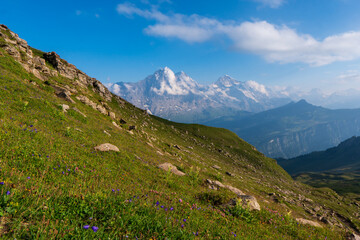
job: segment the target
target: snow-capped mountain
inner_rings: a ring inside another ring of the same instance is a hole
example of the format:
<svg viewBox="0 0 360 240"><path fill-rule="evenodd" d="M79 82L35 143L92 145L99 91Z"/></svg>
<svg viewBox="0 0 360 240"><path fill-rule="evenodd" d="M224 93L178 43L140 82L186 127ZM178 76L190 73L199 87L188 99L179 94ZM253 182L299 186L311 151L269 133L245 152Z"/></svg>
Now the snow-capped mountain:
<svg viewBox="0 0 360 240"><path fill-rule="evenodd" d="M114 84L105 84L113 93L124 98L138 107L148 110L153 114L171 120L185 122L200 122L222 116L232 115L239 111L257 112L283 105L291 101L291 99L260 84L253 81L241 82L234 79L227 75L220 78L214 83L206 86L199 84L183 72L175 73L167 67L157 71L140 82L132 83L119 82Z"/></svg>

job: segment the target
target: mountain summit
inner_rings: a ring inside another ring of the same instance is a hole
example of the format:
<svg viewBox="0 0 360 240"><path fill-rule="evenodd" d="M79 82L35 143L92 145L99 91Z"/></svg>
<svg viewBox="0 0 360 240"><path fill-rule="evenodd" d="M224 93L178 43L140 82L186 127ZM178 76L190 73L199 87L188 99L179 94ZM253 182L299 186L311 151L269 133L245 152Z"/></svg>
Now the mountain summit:
<svg viewBox="0 0 360 240"><path fill-rule="evenodd" d="M222 116L232 115L236 112L242 111L257 112L280 106L291 101L287 96L277 93L254 81L240 82L227 75L221 77L214 83L206 86L199 84L184 72L174 73L170 68L166 67L158 70L153 74L141 81L136 83L129 83L121 82L114 84L107 84L110 90L115 94L124 98L138 107L149 111L156 115L172 120L184 122L200 122Z"/></svg>

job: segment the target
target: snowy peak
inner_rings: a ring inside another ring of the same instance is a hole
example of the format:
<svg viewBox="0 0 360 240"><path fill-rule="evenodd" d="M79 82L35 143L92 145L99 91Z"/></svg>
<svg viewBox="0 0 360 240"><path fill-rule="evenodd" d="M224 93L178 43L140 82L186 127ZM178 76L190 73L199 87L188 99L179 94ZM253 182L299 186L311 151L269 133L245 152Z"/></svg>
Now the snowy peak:
<svg viewBox="0 0 360 240"><path fill-rule="evenodd" d="M151 75L145 80L151 92L153 92L158 95L186 95L190 93L195 91L198 85L196 82L183 72L175 74L170 68L166 67L157 71L152 75Z"/></svg>
<svg viewBox="0 0 360 240"><path fill-rule="evenodd" d="M238 81L228 75L224 75L224 76L219 78L213 85L216 85L218 87L223 88L221 87L229 88L233 86L236 86L241 84L242 83Z"/></svg>

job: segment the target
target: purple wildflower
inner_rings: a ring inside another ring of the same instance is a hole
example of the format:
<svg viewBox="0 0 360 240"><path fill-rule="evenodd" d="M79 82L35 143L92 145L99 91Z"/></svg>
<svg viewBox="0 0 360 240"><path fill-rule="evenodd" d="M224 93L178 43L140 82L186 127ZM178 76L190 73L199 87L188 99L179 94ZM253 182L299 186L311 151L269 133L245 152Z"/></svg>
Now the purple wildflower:
<svg viewBox="0 0 360 240"><path fill-rule="evenodd" d="M91 228L94 232L97 232L98 231L98 227L94 226Z"/></svg>
<svg viewBox="0 0 360 240"><path fill-rule="evenodd" d="M85 229L89 229L90 226L88 225L86 225L82 227Z"/></svg>
<svg viewBox="0 0 360 240"><path fill-rule="evenodd" d="M9 190L8 192L7 190L6 195L10 195L11 194Z"/></svg>
<svg viewBox="0 0 360 240"><path fill-rule="evenodd" d="M157 201L156 204L157 207L159 205L159 201Z"/></svg>
<svg viewBox="0 0 360 240"><path fill-rule="evenodd" d="M4 185L4 182L0 182L0 185Z"/></svg>

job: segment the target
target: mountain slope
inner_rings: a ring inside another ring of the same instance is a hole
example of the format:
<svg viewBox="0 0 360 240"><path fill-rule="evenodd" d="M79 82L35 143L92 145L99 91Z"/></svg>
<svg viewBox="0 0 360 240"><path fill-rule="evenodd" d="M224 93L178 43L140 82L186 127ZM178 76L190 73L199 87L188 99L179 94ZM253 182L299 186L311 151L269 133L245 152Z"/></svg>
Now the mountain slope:
<svg viewBox="0 0 360 240"><path fill-rule="evenodd" d="M166 67L157 71L142 81L135 83L127 83L121 82L107 85L112 92L122 97L140 108L149 110L153 114L168 119L180 122L194 122L198 123L207 120L216 118L220 116L232 116L234 112L245 111L258 112L267 109L273 108L290 102L290 99L284 95L276 93L262 85L253 81L241 82L234 79L226 75L220 78L214 83L208 86L203 86L199 84L183 72L176 74Z"/></svg>
<svg viewBox="0 0 360 240"><path fill-rule="evenodd" d="M231 130L250 143L269 157L279 157L288 158L297 156L314 151L321 150L337 145L342 141L354 135L360 134L360 109L338 110L332 110L312 105L303 100L296 103L294 102L284 106L248 116L239 116L238 118L226 119L221 118L206 122L204 124L217 127L223 127Z"/></svg>
<svg viewBox="0 0 360 240"><path fill-rule="evenodd" d="M4 26L0 24L0 164L1 168L0 191L1 238L10 239L122 239L126 238L135 239L212 239L216 238L273 239L344 239L346 232L357 232L360 227L360 218L354 214L359 211L358 203L339 196L329 189L316 189L294 181L274 160L266 157L236 135L228 130L196 125L190 125L175 123L150 115L111 93L97 80L89 77L54 53L45 53L29 47L26 42ZM241 197L236 206L227 203L232 199L237 199L238 194L248 200L256 198L261 207L261 211L250 211L247 206L241 207ZM186 175L180 176L159 168L162 163L171 163ZM117 147L118 151L101 152L94 149L98 144L111 143ZM321 224L322 228L297 224L295 218L306 218ZM216 180L227 188L217 187L208 183ZM314 215L313 209L319 209L320 216ZM233 193L235 187L243 193Z"/></svg>
<svg viewBox="0 0 360 240"><path fill-rule="evenodd" d="M303 172L317 172L332 171L343 172L352 171L360 169L360 137L353 137L342 142L336 147L330 148L324 151L313 152L308 154L289 159L284 159L278 160L279 164L285 168L289 173L293 174Z"/></svg>

